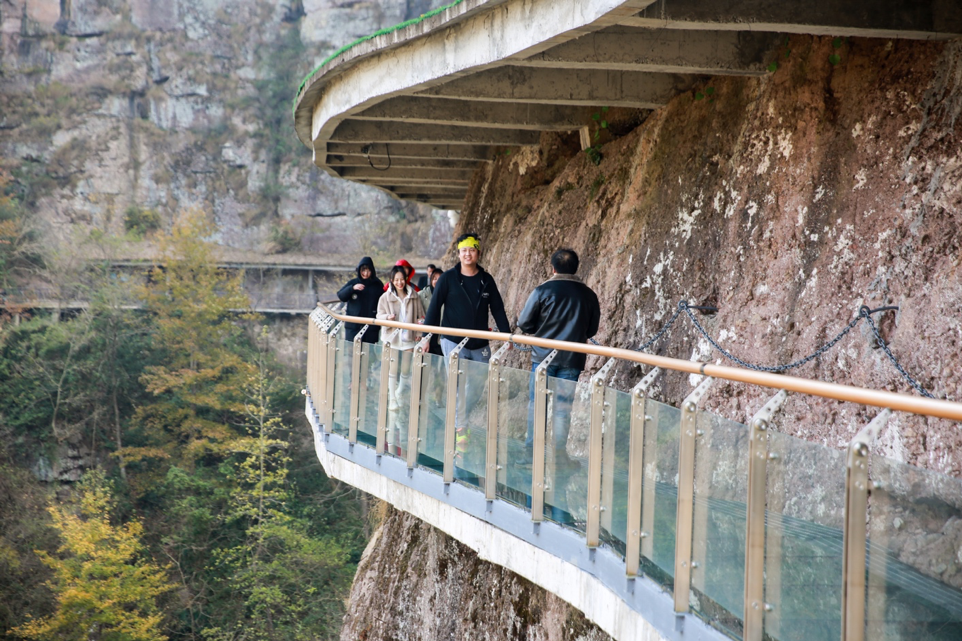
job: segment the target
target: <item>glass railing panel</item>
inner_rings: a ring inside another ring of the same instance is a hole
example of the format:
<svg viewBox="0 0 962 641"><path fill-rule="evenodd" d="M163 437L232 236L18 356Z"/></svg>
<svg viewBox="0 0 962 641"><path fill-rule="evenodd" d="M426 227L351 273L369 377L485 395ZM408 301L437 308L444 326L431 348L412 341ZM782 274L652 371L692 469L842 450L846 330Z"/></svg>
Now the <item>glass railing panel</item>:
<svg viewBox="0 0 962 641"><path fill-rule="evenodd" d="M488 367L487 363L465 360L459 361L459 417L456 424L455 478L467 484L480 487L484 485L487 425L487 389Z"/></svg>
<svg viewBox="0 0 962 641"><path fill-rule="evenodd" d="M425 352L422 363L422 381L418 431L419 440L418 457L418 464L440 474L443 469L443 454L447 398L447 365L443 356Z"/></svg>
<svg viewBox="0 0 962 641"><path fill-rule="evenodd" d="M873 641L904 640L945 641L962 639L962 500L962 481L878 456L872 456L870 462L871 489L869 503L866 614L866 638Z"/></svg>
<svg viewBox="0 0 962 641"><path fill-rule="evenodd" d="M545 518L584 532L587 517L588 456L590 421L590 384L548 376L547 383L549 397L545 443L545 483L544 514Z"/></svg>
<svg viewBox="0 0 962 641"><path fill-rule="evenodd" d="M361 382L358 418L358 441L373 448L376 443L380 385L380 376L383 345L379 343L363 343L361 361Z"/></svg>
<svg viewBox="0 0 962 641"><path fill-rule="evenodd" d="M749 432L745 425L705 411L697 413L696 431L691 585L696 598L692 600L692 608L706 619L738 638L743 633L746 518Z"/></svg>
<svg viewBox="0 0 962 641"><path fill-rule="evenodd" d="M765 601L767 605L764 621L765 634L780 641L835 641L841 637L842 550L845 496L845 453L818 444L770 431L767 471L767 501L765 555Z"/></svg>
<svg viewBox="0 0 962 641"><path fill-rule="evenodd" d="M681 411L677 408L648 399L644 411L652 419L646 423L644 457L644 469L642 495L642 531L644 535L641 542L641 571L670 589L673 585L675 557L677 502L678 460Z"/></svg>
<svg viewBox="0 0 962 641"><path fill-rule="evenodd" d="M498 417L498 464L500 468L497 485L497 497L524 507L530 507L531 477L531 465L530 452L525 455L525 444L529 424L529 420L533 422L533 407L530 402L531 392L534 386L534 378L531 371L502 366L500 378Z"/></svg>
<svg viewBox="0 0 962 641"><path fill-rule="evenodd" d="M353 343L345 341L339 337L335 339L336 344L334 382L333 411L333 421L332 432L347 437L349 428L350 399L351 393L351 377L353 354Z"/></svg>
<svg viewBox="0 0 962 641"><path fill-rule="evenodd" d="M628 479L631 415L631 398L630 394L606 387L603 421L601 504L603 508L601 515L601 541L609 546L616 553L624 557L627 535Z"/></svg>
<svg viewBox="0 0 962 641"><path fill-rule="evenodd" d="M387 453L391 455L406 458L407 454L408 432L410 417L412 366L413 354L411 349L405 350L392 349L389 373L386 448Z"/></svg>

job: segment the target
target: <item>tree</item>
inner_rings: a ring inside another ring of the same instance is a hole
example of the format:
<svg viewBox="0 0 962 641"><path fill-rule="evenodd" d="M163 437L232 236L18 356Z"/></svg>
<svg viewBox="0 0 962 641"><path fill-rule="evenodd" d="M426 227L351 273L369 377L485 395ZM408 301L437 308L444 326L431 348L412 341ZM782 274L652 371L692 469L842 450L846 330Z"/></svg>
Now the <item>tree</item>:
<svg viewBox="0 0 962 641"><path fill-rule="evenodd" d="M43 641L161 641L167 638L160 631L162 616L156 600L171 588L163 569L145 559L141 542L142 526L137 520L116 527L109 522L114 503L110 487L101 471L92 471L87 474L79 485L80 499L79 511L66 506L51 507L49 511L62 540L58 557L39 551L42 562L53 570L55 576L48 584L55 594L57 604L55 614L28 622L13 631L24 638Z"/></svg>
<svg viewBox="0 0 962 641"><path fill-rule="evenodd" d="M155 342L162 348L162 364L148 366L140 379L155 401L138 408L135 418L144 431L147 446L124 448L121 454L127 462L149 458L183 458L189 467L200 457L210 454L221 454L238 434L229 426L244 409L242 388L252 369L243 354L244 334L237 320L254 317L243 312L251 306L242 286L242 274L232 274L218 267L214 261L214 247L203 239L215 231L199 210L188 210L179 217L170 234L159 239L165 262L152 270L141 295L153 321Z"/></svg>
<svg viewBox="0 0 962 641"><path fill-rule="evenodd" d="M231 442L232 452L226 472L232 484L228 521L243 529L243 535L236 545L218 550L213 562L224 575L224 606L204 632L205 637L214 641L263 640L303 641L337 637L341 603L337 595L349 585L352 574L347 549L331 537L312 536L310 525L296 514L294 489L289 482L290 445L284 437L285 427L271 407L277 379L268 368L268 329L262 328L254 368L245 385L246 435Z"/></svg>

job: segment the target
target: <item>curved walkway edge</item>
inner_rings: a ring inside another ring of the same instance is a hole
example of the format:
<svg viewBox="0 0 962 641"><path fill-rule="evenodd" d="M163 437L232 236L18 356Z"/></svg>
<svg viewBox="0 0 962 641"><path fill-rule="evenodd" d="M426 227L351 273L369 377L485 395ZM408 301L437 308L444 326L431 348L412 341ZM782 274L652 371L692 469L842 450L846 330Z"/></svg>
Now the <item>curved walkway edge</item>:
<svg viewBox="0 0 962 641"><path fill-rule="evenodd" d="M476 552L482 559L501 566L564 599L618 641L721 641L730 639L692 614L675 615L672 595L646 577L626 579L623 560L609 550L602 548L590 550L576 533L549 522L534 525L527 511L503 501L487 501L482 491L457 483L445 484L437 474L418 468L408 470L405 461L387 455L378 456L375 450L360 444L352 445L343 436L322 432L309 396L304 410L312 426L317 457L328 475L387 502L444 532Z"/></svg>

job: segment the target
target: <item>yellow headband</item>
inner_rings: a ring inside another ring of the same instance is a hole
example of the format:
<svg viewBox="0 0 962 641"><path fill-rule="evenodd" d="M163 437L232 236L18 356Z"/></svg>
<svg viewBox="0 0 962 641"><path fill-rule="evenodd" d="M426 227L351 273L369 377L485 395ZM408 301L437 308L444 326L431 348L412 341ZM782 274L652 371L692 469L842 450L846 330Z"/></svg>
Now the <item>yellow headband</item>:
<svg viewBox="0 0 962 641"><path fill-rule="evenodd" d="M460 242L457 246L458 250L465 248L469 248L480 249L480 242L475 238L470 236Z"/></svg>

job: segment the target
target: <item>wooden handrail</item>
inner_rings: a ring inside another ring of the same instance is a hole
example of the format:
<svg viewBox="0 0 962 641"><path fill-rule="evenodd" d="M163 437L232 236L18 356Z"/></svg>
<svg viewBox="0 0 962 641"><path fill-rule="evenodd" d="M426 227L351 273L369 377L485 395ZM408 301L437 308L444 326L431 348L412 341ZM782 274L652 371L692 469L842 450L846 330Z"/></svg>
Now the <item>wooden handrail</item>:
<svg viewBox="0 0 962 641"><path fill-rule="evenodd" d="M432 326L345 315L335 312L323 303L318 303L319 308L339 321L434 333L444 336L470 337L614 358L669 370L695 374L831 399L958 421L962 421L962 403L852 386L728 366L695 362L626 349L540 338L527 335Z"/></svg>

